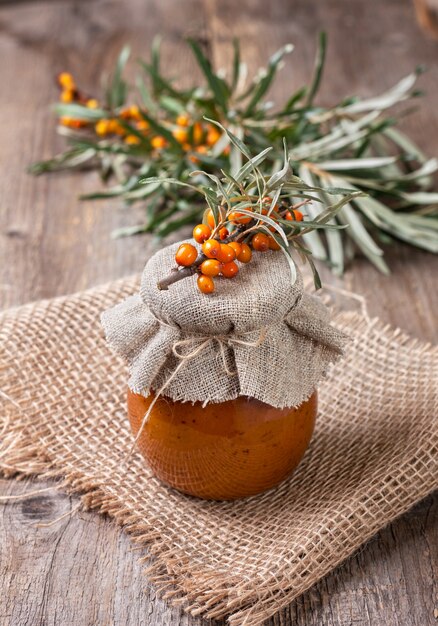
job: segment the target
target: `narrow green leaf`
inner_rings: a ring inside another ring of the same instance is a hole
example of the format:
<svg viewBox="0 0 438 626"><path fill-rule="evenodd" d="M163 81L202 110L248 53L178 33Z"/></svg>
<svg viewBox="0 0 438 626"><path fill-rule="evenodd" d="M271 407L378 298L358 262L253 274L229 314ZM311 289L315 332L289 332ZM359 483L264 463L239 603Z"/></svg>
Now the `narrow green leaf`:
<svg viewBox="0 0 438 626"><path fill-rule="evenodd" d="M85 121L97 121L103 118L109 118L109 113L102 109L92 109L76 103L67 104L57 103L54 107L56 114L61 117L68 117Z"/></svg>
<svg viewBox="0 0 438 626"><path fill-rule="evenodd" d="M269 89L278 69L280 63L284 56L292 51L294 47L292 44L287 44L280 49L269 59L268 66L261 75L257 83L244 115L248 116L252 115L257 105Z"/></svg>
<svg viewBox="0 0 438 626"><path fill-rule="evenodd" d="M334 171L347 170L372 169L381 168L394 163L398 161L398 157L394 157L372 157L364 158L344 159L340 159L329 161L322 161L318 162L318 168L322 170Z"/></svg>
<svg viewBox="0 0 438 626"><path fill-rule="evenodd" d="M238 38L233 38L233 67L231 83L231 92L234 92L238 84L240 72L240 43Z"/></svg>
<svg viewBox="0 0 438 626"><path fill-rule="evenodd" d="M125 102L127 90L127 86L122 77L123 71L130 55L130 46L125 46L122 50L118 58L115 70L108 92L107 98L109 107L112 109L116 109L122 106Z"/></svg>
<svg viewBox="0 0 438 626"><path fill-rule="evenodd" d="M203 53L197 42L190 38L189 37L188 42L192 49L199 65L216 100L216 101L225 114L227 110L228 90L225 82L213 71L210 61Z"/></svg>
<svg viewBox="0 0 438 626"><path fill-rule="evenodd" d="M402 101L409 97L409 93L417 79L417 73L415 72L404 78L391 89L379 96L365 100L359 100L343 108L344 111L350 114L355 114L373 110L383 110L393 106L397 103Z"/></svg>
<svg viewBox="0 0 438 626"><path fill-rule="evenodd" d="M169 130L146 112L141 110L141 115L144 120L148 122L151 128L159 135L163 136L173 147L177 152L182 153L182 148L181 146Z"/></svg>
<svg viewBox="0 0 438 626"><path fill-rule="evenodd" d="M314 69L313 76L310 86L307 93L306 104L309 108L312 104L315 96L319 88L323 72L325 60L327 43L327 37L325 32L321 32L319 35L319 43L317 55L315 61L315 65Z"/></svg>

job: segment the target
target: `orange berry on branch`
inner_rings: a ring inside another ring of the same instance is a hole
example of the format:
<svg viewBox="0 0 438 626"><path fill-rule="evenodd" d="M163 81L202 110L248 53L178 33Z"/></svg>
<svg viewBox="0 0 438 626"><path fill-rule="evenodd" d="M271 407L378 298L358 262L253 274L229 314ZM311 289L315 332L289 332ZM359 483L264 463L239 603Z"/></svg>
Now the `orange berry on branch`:
<svg viewBox="0 0 438 626"><path fill-rule="evenodd" d="M230 261L232 262L226 263L222 266L222 272L221 270L222 276L223 276L227 278L232 278L237 275L239 269L237 265L234 261Z"/></svg>
<svg viewBox="0 0 438 626"><path fill-rule="evenodd" d="M139 108L137 105L133 105L129 108L129 112L131 119L139 121L142 120L141 113Z"/></svg>
<svg viewBox="0 0 438 626"><path fill-rule="evenodd" d="M236 257L236 259L241 252L242 250L242 244L236 241L232 241L227 244L235 251Z"/></svg>
<svg viewBox="0 0 438 626"><path fill-rule="evenodd" d="M190 122L189 116L186 114L179 114L176 120L176 124L179 126L185 127L189 125L189 120Z"/></svg>
<svg viewBox="0 0 438 626"><path fill-rule="evenodd" d="M296 221L303 221L303 219L304 217L302 212L298 210L293 210L292 212L294 217Z"/></svg>
<svg viewBox="0 0 438 626"><path fill-rule="evenodd" d="M203 274L207 276L213 277L218 276L222 269L222 264L216 259L208 259L201 264L200 269Z"/></svg>
<svg viewBox="0 0 438 626"><path fill-rule="evenodd" d="M223 227L219 229L219 236L221 240L223 240L227 238L229 234L229 232L227 228Z"/></svg>
<svg viewBox="0 0 438 626"><path fill-rule="evenodd" d="M232 211L228 216L228 220L233 223L236 224L247 224L251 221L251 217L244 214L238 212ZM247 210L251 210L250 206Z"/></svg>
<svg viewBox="0 0 438 626"><path fill-rule="evenodd" d="M294 219L294 218L291 212L288 210L285 214L285 219L288 221L293 221Z"/></svg>
<svg viewBox="0 0 438 626"><path fill-rule="evenodd" d="M161 149L166 147L167 145L167 141L164 137L160 136L156 136L151 139L151 146L156 149Z"/></svg>
<svg viewBox="0 0 438 626"><path fill-rule="evenodd" d="M216 224L215 225L215 220L213 212L211 209L209 209L206 215L206 219L208 226L210 226L211 229L215 228Z"/></svg>
<svg viewBox="0 0 438 626"><path fill-rule="evenodd" d="M193 264L196 260L198 256L198 252L195 247L191 244L187 243L182 243L179 247L175 255L175 259L178 264L182 266L189 266Z"/></svg>
<svg viewBox="0 0 438 626"><path fill-rule="evenodd" d="M213 279L209 276L207 276L202 274L200 274L197 280L197 284L200 291L205 294L209 294L213 292L214 290L214 283Z"/></svg>
<svg viewBox="0 0 438 626"><path fill-rule="evenodd" d="M221 136L221 132L215 127L211 126L208 131L207 133L206 142L209 146L212 146L219 140Z"/></svg>
<svg viewBox="0 0 438 626"><path fill-rule="evenodd" d="M98 108L99 107L99 103L97 99L91 98L86 101L86 104L87 108L94 109Z"/></svg>
<svg viewBox="0 0 438 626"><path fill-rule="evenodd" d="M217 256L217 259L223 263L227 264L235 260L236 256L236 253L234 249L228 244L220 244L220 250Z"/></svg>
<svg viewBox="0 0 438 626"><path fill-rule="evenodd" d="M200 122L196 122L193 126L192 132L193 144L197 145L201 143L204 135L204 131Z"/></svg>
<svg viewBox="0 0 438 626"><path fill-rule="evenodd" d="M270 238L269 236L269 249L274 250L280 250L281 246L278 243L275 238L271 236Z"/></svg>
<svg viewBox="0 0 438 626"><path fill-rule="evenodd" d="M209 258L217 258L219 255L221 250L221 246L220 242L214 239L208 239L203 243L202 248L203 253Z"/></svg>
<svg viewBox="0 0 438 626"><path fill-rule="evenodd" d="M269 248L269 236L263 233L257 233L252 239L251 243L254 250L262 252L267 251Z"/></svg>
<svg viewBox="0 0 438 626"><path fill-rule="evenodd" d="M129 145L137 145L141 143L141 142L140 138L135 135L131 134L129 135L128 135L124 138L124 142Z"/></svg>
<svg viewBox="0 0 438 626"><path fill-rule="evenodd" d="M251 260L252 256L252 251L249 245L245 243L241 243L241 250L239 254L237 256L237 260L242 263L247 263Z"/></svg>
<svg viewBox="0 0 438 626"><path fill-rule="evenodd" d="M69 103L73 102L74 98L74 91L70 89L66 89L61 92L60 99L60 101L64 103Z"/></svg>
<svg viewBox="0 0 438 626"><path fill-rule="evenodd" d="M145 131L149 130L150 126L148 122L145 120L138 120L136 124L136 128L141 131Z"/></svg>
<svg viewBox="0 0 438 626"><path fill-rule="evenodd" d="M105 119L102 119L97 122L95 126L95 130L96 134L100 136L104 136L109 133L109 121Z"/></svg>
<svg viewBox="0 0 438 626"><path fill-rule="evenodd" d="M182 128L177 128L172 131L172 134L176 140L180 143L185 143L187 142L188 134L187 130L186 130Z"/></svg>
<svg viewBox="0 0 438 626"><path fill-rule="evenodd" d="M64 89L70 90L74 90L76 87L75 82L72 75L67 72L63 72L58 75L58 84Z"/></svg>
<svg viewBox="0 0 438 626"><path fill-rule="evenodd" d="M199 224L194 228L193 233L193 237L197 243L201 244L209 238L211 234L211 227L205 224Z"/></svg>

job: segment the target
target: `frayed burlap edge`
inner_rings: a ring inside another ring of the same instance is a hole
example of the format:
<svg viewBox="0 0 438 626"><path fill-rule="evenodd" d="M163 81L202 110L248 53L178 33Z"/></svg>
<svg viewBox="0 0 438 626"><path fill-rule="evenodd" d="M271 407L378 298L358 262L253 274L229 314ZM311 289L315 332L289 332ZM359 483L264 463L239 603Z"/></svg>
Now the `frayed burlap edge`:
<svg viewBox="0 0 438 626"><path fill-rule="evenodd" d="M206 618L227 618L231 626L257 626L283 608L350 556L382 528L404 513L438 487L437 480L419 482L411 481L417 474L421 460L414 455L406 460L401 470L404 480L399 483L401 491L396 512L385 502L376 502L375 506L379 508L379 515L364 531L359 511L349 524L360 526L361 533L359 541L347 544L332 537L330 554L326 554L326 565L318 570L318 578L304 577L301 585L293 588L284 587L274 589L266 588L266 578L262 581L256 593L253 580L246 591L239 578L240 589L238 597L230 598L230 592L236 582L232 576L215 571L209 576L171 544L150 524L116 496L105 491L105 486L78 472L67 472L47 455L42 442L34 443L35 433L31 436L28 429L25 406L18 406L13 398L2 393L4 401L14 403L19 417L12 426L6 418L0 415L0 436L4 437L0 444L0 475L11 478L36 477L41 480L49 479L58 481L54 488L69 494L78 495L84 510L94 510L102 514L107 514L130 535L132 541L147 552L139 561L146 562L152 557L153 563L145 569L145 574L154 585L159 596L194 616L202 616ZM378 330L383 340L397 344L406 349L438 354L438 348L410 337L400 330L384 324L377 319L367 321L362 315L355 313L338 313L334 320L335 325L346 333L353 328L365 333L372 327ZM129 282L119 281L120 286L126 288L137 281L133 279ZM390 482L396 481L398 477L391 475Z"/></svg>

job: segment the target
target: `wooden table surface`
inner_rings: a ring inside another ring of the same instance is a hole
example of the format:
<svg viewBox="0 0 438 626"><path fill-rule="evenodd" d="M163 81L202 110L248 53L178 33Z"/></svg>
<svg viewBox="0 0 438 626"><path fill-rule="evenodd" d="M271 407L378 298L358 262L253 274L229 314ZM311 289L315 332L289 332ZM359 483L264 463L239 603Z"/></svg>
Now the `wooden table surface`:
<svg viewBox="0 0 438 626"><path fill-rule="evenodd" d="M112 229L141 221L141 209L122 209L118 203L79 203L77 195L101 186L96 173L52 175L35 179L24 172L30 162L51 155L63 145L55 133L49 106L58 96L53 77L59 70L71 70L85 89L93 90L103 70L110 69L123 43L130 42L134 55L147 53L151 39L158 31L164 34L164 62L170 72L188 84L198 75L182 37L189 34L204 42L216 66L224 66L230 59L230 40L238 35L251 70L258 68L275 49L291 40L297 47L275 88L278 99L306 81L311 70L317 32L324 28L329 34L328 66L321 95L327 104L351 92L366 95L388 88L417 64L427 64L431 71L421 80L429 95L418 104L418 112L402 124L429 154L438 154L438 43L424 34L416 24L411 0L294 0L242 0L237 3L231 0L61 0L4 2L0 3L0 73L2 117L0 126L1 200L0 223L0 302L5 307L81 289L140 270L153 247L148 238L110 239ZM92 513L76 513L49 527L37 528L35 524L52 520L75 508L75 499L51 492L0 507L0 624L17 626L112 625L122 626L203 625L208 623L187 617L156 598L153 588L148 586L129 540L110 520ZM381 533L358 553L266 625L339 626L427 626L438 623L438 498L429 497ZM344 285L367 296L370 312L422 339L436 342L437 281L438 258L400 244L387 252L393 275L386 279L361 260L346 273ZM16 496L36 488L35 483L0 480L0 492Z"/></svg>

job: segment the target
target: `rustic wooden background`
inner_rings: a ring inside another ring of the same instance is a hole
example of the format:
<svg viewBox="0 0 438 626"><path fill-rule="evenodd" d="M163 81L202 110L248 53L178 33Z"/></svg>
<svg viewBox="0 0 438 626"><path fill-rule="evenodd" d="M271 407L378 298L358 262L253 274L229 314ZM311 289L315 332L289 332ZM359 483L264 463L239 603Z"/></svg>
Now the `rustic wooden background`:
<svg viewBox="0 0 438 626"><path fill-rule="evenodd" d="M431 67L422 82L429 95L418 104L418 111L403 124L429 154L438 154L438 43L423 33L416 22L411 0L288 0L123 0L50 0L37 2L0 2L0 74L2 114L0 128L1 200L0 223L0 302L5 307L77 290L138 271L154 247L150 239L111 240L112 229L141 221L141 209L123 210L118 203L79 203L77 193L94 190L100 183L96 174L65 174L34 178L24 173L28 163L52 155L61 146L48 105L58 97L53 77L59 70L71 70L85 89L93 90L103 69L109 70L123 44L129 41L135 54L146 54L153 35L161 31L165 36L164 54L168 71L189 83L194 77L194 65L182 38L189 33L203 41L216 65L223 66L230 58L229 40L238 35L251 70L257 68L275 48L291 40L297 47L275 88L278 99L305 81L311 72L316 35L323 28L329 32L330 46L322 96L327 103L353 91L365 95L387 88L419 63ZM203 626L208 623L192 619L161 602L146 583L128 538L108 519L87 513L76 513L46 528L36 528L37 522L48 522L74 509L75 499L50 493L0 507L0 624L17 626L112 625L178 625ZM339 626L427 626L438 623L438 499L431 496L378 535L355 556L266 625ZM393 275L385 279L364 262L358 261L345 277L345 284L368 297L370 312L422 339L436 341L438 259L400 244L387 252ZM33 482L2 481L0 487L2 494L18 495L36 489Z"/></svg>

